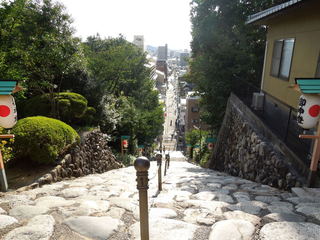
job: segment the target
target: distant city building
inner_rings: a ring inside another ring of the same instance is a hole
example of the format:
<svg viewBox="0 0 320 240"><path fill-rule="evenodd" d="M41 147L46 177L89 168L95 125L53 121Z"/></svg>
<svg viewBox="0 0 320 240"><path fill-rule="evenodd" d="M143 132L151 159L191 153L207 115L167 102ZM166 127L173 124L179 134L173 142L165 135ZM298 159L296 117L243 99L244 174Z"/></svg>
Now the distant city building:
<svg viewBox="0 0 320 240"><path fill-rule="evenodd" d="M185 123L185 131L189 131L193 129L195 129L195 127L199 127L200 125L199 103L200 97L198 96L192 96L193 92L189 92L189 94L187 94L186 104Z"/></svg>
<svg viewBox="0 0 320 240"><path fill-rule="evenodd" d="M162 60L166 61L168 57L168 46L167 44L164 46L160 46L158 47L158 51L157 60L164 61Z"/></svg>
<svg viewBox="0 0 320 240"><path fill-rule="evenodd" d="M167 81L168 71L168 66L167 62L168 56L168 46L167 44L164 46L160 46L158 47L157 56L156 69L160 71L164 72L165 76L165 81Z"/></svg>
<svg viewBox="0 0 320 240"><path fill-rule="evenodd" d="M189 57L190 56L188 52L182 52L184 53L180 53L180 66L181 66L183 67L188 65L188 62L187 61Z"/></svg>
<svg viewBox="0 0 320 240"><path fill-rule="evenodd" d="M157 55L157 47L152 46L150 45L146 45L146 50L148 53L149 54L152 56L156 57Z"/></svg>
<svg viewBox="0 0 320 240"><path fill-rule="evenodd" d="M135 35L134 37L133 44L134 44L144 51L144 36L142 35Z"/></svg>
<svg viewBox="0 0 320 240"><path fill-rule="evenodd" d="M157 86L161 85L165 83L165 73L161 71L157 70L156 71L157 76L156 81L156 86Z"/></svg>
<svg viewBox="0 0 320 240"><path fill-rule="evenodd" d="M181 98L180 101L178 109L178 122L179 130L181 134L184 134L185 130L186 114L186 100L185 98Z"/></svg>
<svg viewBox="0 0 320 240"><path fill-rule="evenodd" d="M168 72L168 68L167 61L165 60L157 60L156 65L156 69L164 73L165 75L165 81L167 81Z"/></svg>
<svg viewBox="0 0 320 240"><path fill-rule="evenodd" d="M185 130L186 132L191 130L194 129L208 130L209 126L201 121L200 118L200 96L194 96L195 92L192 91L187 93L186 102L185 124Z"/></svg>

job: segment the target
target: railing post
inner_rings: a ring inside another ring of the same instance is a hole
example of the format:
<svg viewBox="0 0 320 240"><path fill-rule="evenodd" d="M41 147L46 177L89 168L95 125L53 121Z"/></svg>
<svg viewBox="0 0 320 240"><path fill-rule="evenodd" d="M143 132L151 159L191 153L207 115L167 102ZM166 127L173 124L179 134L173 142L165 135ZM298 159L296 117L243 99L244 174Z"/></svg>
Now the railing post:
<svg viewBox="0 0 320 240"><path fill-rule="evenodd" d="M141 240L149 240L149 229L148 208L148 170L150 167L150 161L145 157L140 157L135 160L134 165L135 168L137 172L136 171L137 179L137 188L139 191L139 199L140 219L140 232Z"/></svg>
<svg viewBox="0 0 320 240"><path fill-rule="evenodd" d="M164 175L166 176L167 169L169 168L169 164L170 158L169 154L166 154L165 159L165 168Z"/></svg>
<svg viewBox="0 0 320 240"><path fill-rule="evenodd" d="M162 191L162 156L161 154L157 154L156 157L158 168L158 190L159 192Z"/></svg>
<svg viewBox="0 0 320 240"><path fill-rule="evenodd" d="M164 176L166 176L167 166L167 160L165 160L165 167L164 172Z"/></svg>

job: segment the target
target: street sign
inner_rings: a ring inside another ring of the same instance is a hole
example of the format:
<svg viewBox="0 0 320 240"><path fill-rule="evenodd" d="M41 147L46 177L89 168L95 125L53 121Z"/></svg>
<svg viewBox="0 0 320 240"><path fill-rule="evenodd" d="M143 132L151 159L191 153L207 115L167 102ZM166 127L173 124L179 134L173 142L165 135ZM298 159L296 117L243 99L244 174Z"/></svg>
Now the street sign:
<svg viewBox="0 0 320 240"><path fill-rule="evenodd" d="M121 136L121 140L128 139L130 139L130 136Z"/></svg>
<svg viewBox="0 0 320 240"><path fill-rule="evenodd" d="M144 148L144 145L138 145L138 148Z"/></svg>
<svg viewBox="0 0 320 240"><path fill-rule="evenodd" d="M200 148L200 145L194 145L194 148Z"/></svg>

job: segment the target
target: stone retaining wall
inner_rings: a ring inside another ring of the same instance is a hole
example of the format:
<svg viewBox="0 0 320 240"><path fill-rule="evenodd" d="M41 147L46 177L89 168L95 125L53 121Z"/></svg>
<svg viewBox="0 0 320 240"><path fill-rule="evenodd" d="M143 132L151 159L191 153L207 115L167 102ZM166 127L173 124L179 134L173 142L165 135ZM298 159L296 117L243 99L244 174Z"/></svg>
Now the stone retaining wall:
<svg viewBox="0 0 320 240"><path fill-rule="evenodd" d="M236 96L232 95L229 100L223 124L220 130L218 138L209 167L211 168L226 172L232 175L237 176L260 183L283 189L290 189L291 187L304 185L305 179L299 175L289 157L284 155L274 143L265 137L264 131L259 131L259 127L262 123L257 119L248 119L253 114L250 109L245 106Z"/></svg>
<svg viewBox="0 0 320 240"><path fill-rule="evenodd" d="M106 136L98 131L92 131L87 134L82 138L81 143L72 146L70 151L65 155L56 167L47 174L38 179L37 183L31 184L35 187L39 185L48 184L53 182L60 181L65 178L75 177L79 177L90 174L98 173L102 173L112 169L115 169L123 167L123 164L117 161L107 144Z"/></svg>

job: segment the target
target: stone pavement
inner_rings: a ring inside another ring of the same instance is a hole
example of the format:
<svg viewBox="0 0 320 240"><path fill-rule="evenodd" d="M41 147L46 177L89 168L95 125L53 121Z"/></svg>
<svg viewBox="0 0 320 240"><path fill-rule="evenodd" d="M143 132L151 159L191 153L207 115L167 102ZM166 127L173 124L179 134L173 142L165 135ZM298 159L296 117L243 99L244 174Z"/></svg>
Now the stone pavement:
<svg viewBox="0 0 320 240"><path fill-rule="evenodd" d="M150 214L150 240L252 240L305 240L320 239L320 200L319 191L313 191L302 189L294 189L294 193L283 192L276 189L222 173L202 168L183 161L171 161L170 167L164 179L163 190L160 194L154 196L157 191L156 165L153 161L149 173L151 179L149 192ZM96 174L72 180L64 181L26 191L6 193L0 196L0 239L9 240L68 240L109 239L114 240L139 239L138 197L136 188L135 171L133 167L128 167L107 172L103 174Z"/></svg>
<svg viewBox="0 0 320 240"><path fill-rule="evenodd" d="M168 81L168 88L166 92L166 102L165 100L166 108L166 115L164 125L163 140L162 145L166 151L171 151L175 149L176 149L175 128L175 124L177 117L178 113L177 112L177 95L176 82L178 81L176 77L172 75L170 75Z"/></svg>

